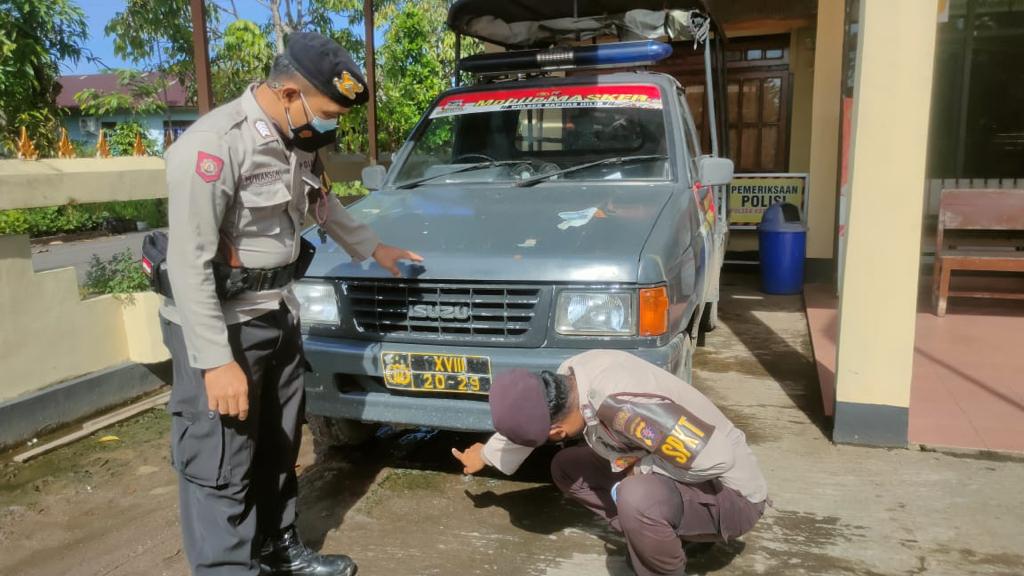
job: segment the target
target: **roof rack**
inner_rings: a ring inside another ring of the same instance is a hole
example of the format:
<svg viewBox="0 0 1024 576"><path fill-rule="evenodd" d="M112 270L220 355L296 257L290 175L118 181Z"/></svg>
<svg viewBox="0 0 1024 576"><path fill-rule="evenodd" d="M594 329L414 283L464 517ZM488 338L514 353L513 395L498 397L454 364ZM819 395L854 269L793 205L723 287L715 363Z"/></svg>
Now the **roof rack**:
<svg viewBox="0 0 1024 576"><path fill-rule="evenodd" d="M672 14L681 15L696 12L706 17L714 15L709 8L710 0L519 0L500 2L492 0L458 0L449 8L448 25L457 34L471 37L512 50L527 49L538 49L605 36L613 36L623 40L656 39L667 35L678 40L689 26L685 20L670 21L666 16Z"/></svg>

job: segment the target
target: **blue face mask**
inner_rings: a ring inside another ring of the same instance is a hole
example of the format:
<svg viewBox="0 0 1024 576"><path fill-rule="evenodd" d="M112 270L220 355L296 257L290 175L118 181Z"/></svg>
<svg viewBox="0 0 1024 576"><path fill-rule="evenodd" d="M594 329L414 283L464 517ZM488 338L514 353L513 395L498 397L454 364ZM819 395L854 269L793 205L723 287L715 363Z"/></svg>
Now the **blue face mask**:
<svg viewBox="0 0 1024 576"><path fill-rule="evenodd" d="M300 91L300 97L310 119L310 124L318 133L326 133L336 130L338 126L338 119L325 119L320 117L313 113L304 96Z"/></svg>
<svg viewBox="0 0 1024 576"><path fill-rule="evenodd" d="M299 126L294 126L286 105L285 113L290 133L290 143L300 150L311 152L328 145L335 143L338 119L326 120L313 113L300 91L300 98L310 121Z"/></svg>

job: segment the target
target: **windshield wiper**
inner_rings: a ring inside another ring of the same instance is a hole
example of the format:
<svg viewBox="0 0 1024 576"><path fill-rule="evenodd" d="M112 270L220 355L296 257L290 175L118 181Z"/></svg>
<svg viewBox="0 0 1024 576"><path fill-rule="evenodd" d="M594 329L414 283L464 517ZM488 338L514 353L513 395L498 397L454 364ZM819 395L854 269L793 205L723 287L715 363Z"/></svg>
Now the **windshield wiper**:
<svg viewBox="0 0 1024 576"><path fill-rule="evenodd" d="M504 161L490 161L474 163L446 172L416 179L396 185L396 189L410 189L429 181L464 172L503 165L524 163L520 160L506 160Z"/></svg>
<svg viewBox="0 0 1024 576"><path fill-rule="evenodd" d="M634 156L628 156L608 158L575 166L517 181L515 185L518 187L525 187L534 185L538 183L554 177L601 165L624 164L629 163L667 159L667 155L638 155Z"/></svg>

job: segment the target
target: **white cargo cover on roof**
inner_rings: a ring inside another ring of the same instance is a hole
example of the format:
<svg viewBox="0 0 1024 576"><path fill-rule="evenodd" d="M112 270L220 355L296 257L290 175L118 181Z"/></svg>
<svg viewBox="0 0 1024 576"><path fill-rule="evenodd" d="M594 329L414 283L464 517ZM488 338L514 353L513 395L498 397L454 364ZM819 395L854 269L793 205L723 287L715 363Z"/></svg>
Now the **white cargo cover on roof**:
<svg viewBox="0 0 1024 576"><path fill-rule="evenodd" d="M624 41L666 38L670 40L695 40L703 43L707 38L711 20L697 10L655 10L633 9L622 14L576 18L568 17L537 21L506 22L498 17L487 15L475 17L465 22L464 29L466 34L505 46L534 46L544 44L552 45L572 41L604 36L615 36Z"/></svg>

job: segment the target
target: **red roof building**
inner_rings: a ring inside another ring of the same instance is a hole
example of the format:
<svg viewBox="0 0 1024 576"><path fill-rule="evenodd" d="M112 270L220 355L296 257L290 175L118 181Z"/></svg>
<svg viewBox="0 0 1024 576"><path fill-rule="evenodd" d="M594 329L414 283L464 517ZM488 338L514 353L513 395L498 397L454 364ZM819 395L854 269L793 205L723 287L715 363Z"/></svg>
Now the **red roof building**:
<svg viewBox="0 0 1024 576"><path fill-rule="evenodd" d="M115 92L128 93L128 89L119 84L117 74L113 73L78 75L61 76L57 79L62 88L57 98L57 106L73 110L80 108L73 97L82 90L91 89L103 92ZM190 107L187 102L187 91L177 79L171 79L168 83L165 93L161 98L169 108L175 108ZM141 75L143 80L151 81L159 78L159 74L155 72L148 72Z"/></svg>

